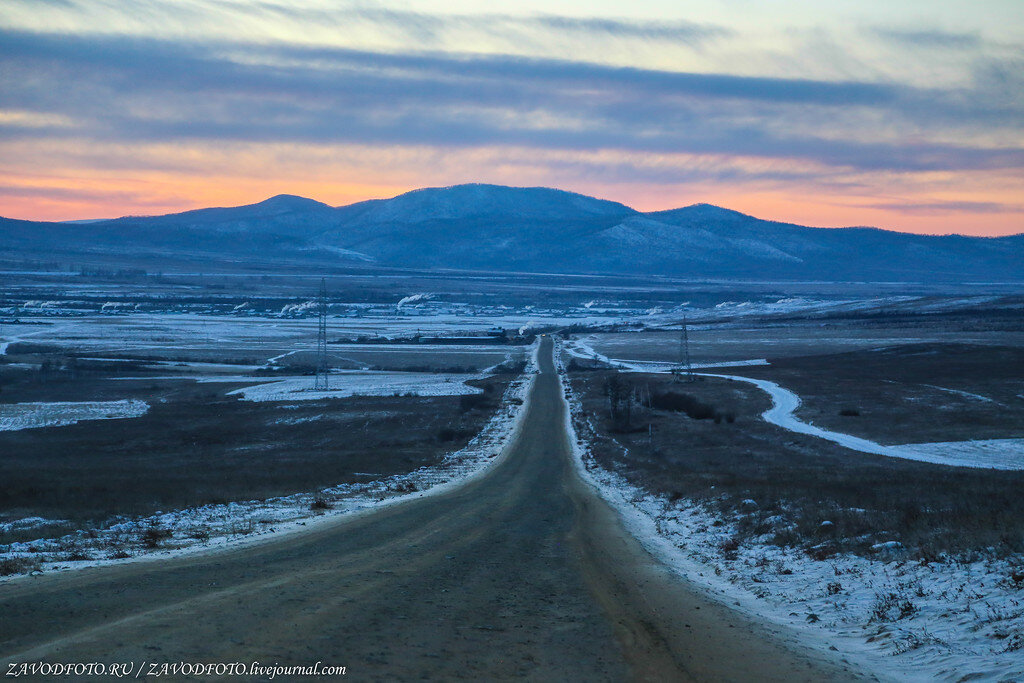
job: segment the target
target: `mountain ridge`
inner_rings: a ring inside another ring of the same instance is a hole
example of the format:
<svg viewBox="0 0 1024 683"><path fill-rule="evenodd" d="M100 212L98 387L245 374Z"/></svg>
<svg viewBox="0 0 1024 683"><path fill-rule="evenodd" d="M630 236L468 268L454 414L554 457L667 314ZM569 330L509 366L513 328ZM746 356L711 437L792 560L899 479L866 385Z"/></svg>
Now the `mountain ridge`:
<svg viewBox="0 0 1024 683"><path fill-rule="evenodd" d="M665 275L691 277L972 281L981 277L1023 281L1024 235L986 238L957 235L917 235L869 227L825 228L766 220L707 203L643 213L621 203L545 187L510 187L477 183L415 190L387 199L374 199L336 207L297 195L279 194L248 206L204 208L151 217L130 216L87 223L52 223L0 219L0 251L11 255L46 254L85 258L191 261L228 260L240 263L320 266L324 264L513 271Z"/></svg>

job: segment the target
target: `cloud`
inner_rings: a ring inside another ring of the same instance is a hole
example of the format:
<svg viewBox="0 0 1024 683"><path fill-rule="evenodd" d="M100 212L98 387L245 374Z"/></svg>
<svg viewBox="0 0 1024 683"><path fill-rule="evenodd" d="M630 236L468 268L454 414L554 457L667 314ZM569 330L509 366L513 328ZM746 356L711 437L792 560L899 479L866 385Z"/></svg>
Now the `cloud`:
<svg viewBox="0 0 1024 683"><path fill-rule="evenodd" d="M242 36L271 37L293 43L366 45L371 43L404 46L415 44L421 49L453 49L453 45L489 43L500 50L518 46L541 52L557 49L566 42L607 45L611 41L697 47L734 34L724 26L678 20L653 21L622 18L566 16L528 13L524 7L510 12L481 11L460 13L416 11L360 2L308 2L193 0L187 3L164 0L149 0L126 11L119 3L90 0L8 0L0 9L0 25L36 31L52 30L54 26L73 27L76 32L120 33L146 37L235 40Z"/></svg>
<svg viewBox="0 0 1024 683"><path fill-rule="evenodd" d="M556 16L540 16L517 20L527 25L554 29L558 31L572 31L590 34L603 34L607 36L619 38L638 38L648 40L665 40L688 43L700 43L714 39L733 35L733 31L721 26L683 22L627 21L603 18L587 18Z"/></svg>
<svg viewBox="0 0 1024 683"><path fill-rule="evenodd" d="M984 41L978 32L955 32L932 29L923 30L919 29L914 30L877 27L870 30L871 34L885 41L905 46L930 48L948 50L952 49L959 50L981 48Z"/></svg>
<svg viewBox="0 0 1024 683"><path fill-rule="evenodd" d="M905 214L926 215L969 214L995 214L1012 213L1024 211L1024 205L984 201L949 201L919 202L910 201L906 202L886 202L866 205L865 207Z"/></svg>
<svg viewBox="0 0 1024 683"><path fill-rule="evenodd" d="M1020 78L1004 64L978 65L973 85L949 89L907 87L887 81L841 81L679 72L517 56L374 51L280 43L219 42L0 30L0 86L10 117L0 116L0 142L60 145L67 155L91 145L86 161L98 168L167 168L189 159L142 158L131 149L164 145L338 147L359 145L380 150L416 147L445 151L504 148L519 151L517 167L527 174L530 156L553 185L563 176L622 183L750 182L815 186L848 183L851 173L1024 169L1024 153L1018 133L1024 105L1017 95L1006 95L1006 85ZM583 158L599 151L615 152L609 160ZM916 209L894 203L889 210L908 214ZM675 156L671 163L648 163L658 156ZM595 20L580 20L585 30L596 31ZM941 210L922 203L917 213Z"/></svg>
<svg viewBox="0 0 1024 683"><path fill-rule="evenodd" d="M109 187L71 187L55 185L43 185L31 186L0 183L0 197L29 199L36 198L73 202L115 202L126 205L141 205L152 204L161 206L185 203L189 199L183 196L169 195L154 198L150 190L128 191L113 189Z"/></svg>
<svg viewBox="0 0 1024 683"><path fill-rule="evenodd" d="M450 146L504 145L567 150L599 149L794 158L864 169L922 170L968 168L1018 168L1024 165L1024 150L1011 146L995 148L982 144L944 142L943 121L968 130L975 120L1012 130L1021 113L1017 101L989 101L984 94L909 88L887 83L847 82L673 72L521 57L378 52L292 45L218 44L111 36L73 36L0 30L0 85L10 108L73 121L75 126L25 128L0 122L0 136L7 138L78 136L113 142L195 140L224 140ZM867 111L920 130L937 127L936 142L918 134L910 141L875 138ZM837 126L845 121L849 129L837 136Z"/></svg>

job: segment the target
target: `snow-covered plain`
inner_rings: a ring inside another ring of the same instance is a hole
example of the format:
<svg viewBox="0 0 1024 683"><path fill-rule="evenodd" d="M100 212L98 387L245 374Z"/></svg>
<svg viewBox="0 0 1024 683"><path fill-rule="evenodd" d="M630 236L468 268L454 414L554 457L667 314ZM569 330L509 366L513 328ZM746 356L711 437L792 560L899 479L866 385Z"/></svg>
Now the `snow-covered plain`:
<svg viewBox="0 0 1024 683"><path fill-rule="evenodd" d="M325 391L312 390L313 379L307 376L284 379L230 391L227 395L239 395L246 401L279 401L312 400L361 396L382 396L405 395L428 396L452 396L481 393L481 389L467 385L466 381L481 376L468 374L440 374L393 372L341 372L329 374L329 389Z"/></svg>
<svg viewBox="0 0 1024 683"><path fill-rule="evenodd" d="M586 339L576 339L565 342L563 349L572 356L583 359L600 361L614 367L630 372L661 374L671 373L678 368L678 364L653 361L613 359L596 351ZM760 366L769 364L767 359L748 359L742 360L715 362L701 362L691 363L691 369L706 369L724 367Z"/></svg>
<svg viewBox="0 0 1024 683"><path fill-rule="evenodd" d="M200 552L224 546L257 542L270 534L296 532L342 515L359 513L414 497L437 494L478 475L501 460L518 432L536 374L538 345L534 345L528 366L522 375L507 387L501 406L479 434L462 449L449 454L437 466L423 467L409 473L366 482L333 486L314 493L302 493L259 501L234 502L155 514L145 518L117 520L98 529L82 530L66 536L0 546L0 560L38 560L41 571L65 570L118 562L161 558L189 552ZM169 534L156 549L146 547L145 538L153 530ZM310 507L317 500L326 502L329 508L315 511ZM13 525L39 526L30 520L14 520ZM16 575L1 580L15 580Z"/></svg>
<svg viewBox="0 0 1024 683"><path fill-rule="evenodd" d="M919 681L1024 681L1024 558L959 560L947 558L929 564L901 559L898 544L878 548L878 558L839 555L817 561L800 550L775 546L764 540L731 549L737 523L684 498L673 502L629 483L621 474L603 469L591 455L586 441L594 432L564 377L564 367L560 367L567 403L566 419L579 475L618 511L625 526L656 558L719 601L761 619L789 627L803 643L824 650L835 650L859 669L882 680Z"/></svg>
<svg viewBox="0 0 1024 683"><path fill-rule="evenodd" d="M116 401L69 402L39 402L8 404L0 403L0 431L11 431L35 428L70 425L81 421L140 417L150 409L147 403L136 399L125 399Z"/></svg>

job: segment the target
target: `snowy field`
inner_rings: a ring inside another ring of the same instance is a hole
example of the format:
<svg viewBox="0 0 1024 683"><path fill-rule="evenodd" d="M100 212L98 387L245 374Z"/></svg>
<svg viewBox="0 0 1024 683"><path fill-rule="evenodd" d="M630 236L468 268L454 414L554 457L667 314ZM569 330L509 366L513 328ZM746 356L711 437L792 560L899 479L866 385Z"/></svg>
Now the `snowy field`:
<svg viewBox="0 0 1024 683"><path fill-rule="evenodd" d="M565 342L562 348L568 353L576 358L599 361L628 372L665 374L670 373L678 367L678 363L671 363L643 360L627 360L616 358L611 358L595 350L592 345L593 337L589 337L582 339L572 339ZM760 366L769 364L767 359L740 359L729 361L707 362L691 362L690 367L694 369L704 369L724 367Z"/></svg>
<svg viewBox="0 0 1024 683"><path fill-rule="evenodd" d="M313 400L359 396L452 396L482 393L482 390L465 384L467 380L479 378L483 375L458 374L435 374L392 372L336 372L329 375L329 389L325 391L312 390L312 379L308 377L295 377L229 391L227 395L240 395L243 399L253 401L280 401Z"/></svg>
<svg viewBox="0 0 1024 683"><path fill-rule="evenodd" d="M146 402L134 399L113 401L69 402L41 402L6 404L0 403L0 431L10 431L46 427L70 425L81 421L140 417L150 409Z"/></svg>
<svg viewBox="0 0 1024 683"><path fill-rule="evenodd" d="M785 325L770 326L730 323L725 325L693 324L689 326L689 342L691 357L696 363L729 361L753 358L774 358L835 353L881 348L904 344L939 343L1024 346L1024 329L1001 330L995 333L984 329L963 329L938 323L918 325L876 323L866 326L801 322ZM587 335L579 339L596 353L626 362L644 361L669 364L678 362L680 339L679 331L640 331Z"/></svg>
<svg viewBox="0 0 1024 683"><path fill-rule="evenodd" d="M226 347L241 353L251 353L267 359L296 349L316 351L317 319L308 317L292 319L170 313L134 313L122 316L86 316L69 319L37 317L22 317L23 323L31 322L44 324L5 324L0 339L0 352L6 352L9 343L23 342L61 346L92 354L160 349L173 350L221 349ZM580 324L612 324L623 321L622 316L569 315L555 311L517 314L446 313L418 316L388 314L354 317L331 316L328 320L329 340L361 337L376 339L408 337L414 334L449 336L481 334L496 326L515 332L540 327ZM474 350L493 352L495 347L474 347ZM341 344L336 348L354 350L354 346Z"/></svg>
<svg viewBox="0 0 1024 683"><path fill-rule="evenodd" d="M654 556L720 601L756 617L786 626L802 634L802 640L821 649L837 649L864 671L884 680L923 681L948 680L1016 681L1024 679L1024 608L1020 596L1024 586L1024 561L1020 558L920 563L900 559L899 544L878 548L878 560L841 554L819 562L804 552L771 544L767 535L759 542L733 547L736 520L728 520L684 498L674 501L654 495L628 482L621 474L600 468L588 450L587 439L594 432L567 383L563 382L569 405L566 418L580 475L619 511L625 525Z"/></svg>

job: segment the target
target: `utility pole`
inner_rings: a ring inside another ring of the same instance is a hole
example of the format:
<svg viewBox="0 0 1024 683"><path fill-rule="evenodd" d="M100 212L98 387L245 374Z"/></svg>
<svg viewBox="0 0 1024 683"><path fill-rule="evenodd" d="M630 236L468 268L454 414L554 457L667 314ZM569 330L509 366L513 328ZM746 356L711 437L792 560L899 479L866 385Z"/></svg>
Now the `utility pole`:
<svg viewBox="0 0 1024 683"><path fill-rule="evenodd" d="M329 371L327 359L326 325L327 313L327 299L325 278L322 278L320 287L318 303L318 330L316 375L314 389L320 391L327 391L329 387L328 376Z"/></svg>
<svg viewBox="0 0 1024 683"><path fill-rule="evenodd" d="M687 381L691 382L695 380L693 373L689 350L688 337L688 325L687 320L684 315L681 326L677 366L672 373L676 375L677 381L680 376L685 375Z"/></svg>

